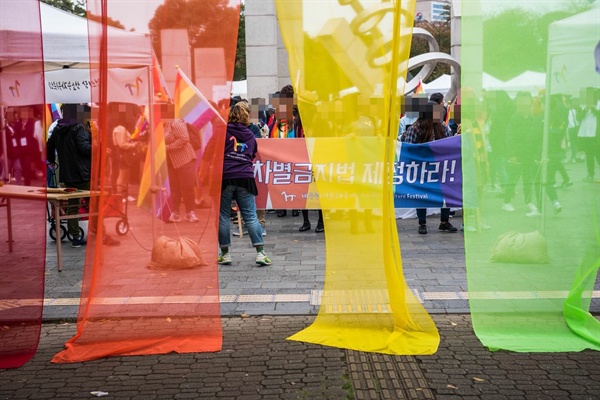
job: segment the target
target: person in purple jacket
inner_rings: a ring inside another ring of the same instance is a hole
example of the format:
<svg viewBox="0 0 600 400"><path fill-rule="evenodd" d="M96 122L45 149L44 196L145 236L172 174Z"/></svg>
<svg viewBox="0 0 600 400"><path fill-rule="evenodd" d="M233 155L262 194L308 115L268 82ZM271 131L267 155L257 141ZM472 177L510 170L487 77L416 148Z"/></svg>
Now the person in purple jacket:
<svg viewBox="0 0 600 400"><path fill-rule="evenodd" d="M253 162L257 152L257 143L253 132L248 129L249 121L249 112L240 104L236 104L230 110L226 133L224 153L218 238L220 249L220 253L218 257L218 263L222 265L230 265L232 261L229 249L231 244L230 227L230 214L232 200L235 200L240 211L251 241L257 252L255 262L260 266L270 265L271 261L265 253L261 227L257 217L255 200L258 190L254 177Z"/></svg>

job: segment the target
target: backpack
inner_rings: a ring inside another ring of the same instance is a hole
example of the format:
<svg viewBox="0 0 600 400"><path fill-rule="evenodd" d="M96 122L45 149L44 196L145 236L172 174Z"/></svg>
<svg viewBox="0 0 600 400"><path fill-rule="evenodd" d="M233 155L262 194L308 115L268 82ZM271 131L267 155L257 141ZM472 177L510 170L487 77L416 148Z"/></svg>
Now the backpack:
<svg viewBox="0 0 600 400"><path fill-rule="evenodd" d="M202 146L202 141L201 137L200 132L195 126L191 124L186 122L187 129L190 142L194 150L199 150Z"/></svg>

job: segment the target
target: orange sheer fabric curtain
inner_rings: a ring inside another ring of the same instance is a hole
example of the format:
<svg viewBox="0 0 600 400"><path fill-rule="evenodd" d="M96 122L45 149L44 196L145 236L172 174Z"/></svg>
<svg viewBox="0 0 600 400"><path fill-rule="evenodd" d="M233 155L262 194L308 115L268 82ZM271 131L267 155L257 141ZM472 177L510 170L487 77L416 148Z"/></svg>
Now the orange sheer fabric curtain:
<svg viewBox="0 0 600 400"><path fill-rule="evenodd" d="M91 187L96 194L91 201L92 209L98 212L98 221L90 224L96 228L89 236L76 334L54 358L53 362L74 362L116 355L126 355L218 351L222 342L217 261L217 238L222 160L225 126L216 113L211 120L201 120L202 145L201 149L174 151L171 123L175 115L183 119L193 107L181 111L182 102L174 97L183 90L175 88L178 65L211 105L229 103L229 83L232 79L240 10L239 2L219 0L146 2L93 0L87 2L92 80L97 78L100 84L93 92L94 149ZM108 26L117 20L127 29L121 30ZM178 211L181 219L173 223L168 217ZM194 165L192 171L181 169L191 161ZM208 179L198 176L210 170ZM194 197L190 205L189 189Z"/></svg>
<svg viewBox="0 0 600 400"><path fill-rule="evenodd" d="M37 349L41 326L43 308L46 241L46 197L44 188L46 184L45 147L45 135L42 125L44 106L42 27L38 1L0 1L0 25L2 29L2 39L0 43L0 97L1 121L0 148L1 158L0 175L2 179L0 190L0 368L13 368L20 367L33 357Z"/></svg>

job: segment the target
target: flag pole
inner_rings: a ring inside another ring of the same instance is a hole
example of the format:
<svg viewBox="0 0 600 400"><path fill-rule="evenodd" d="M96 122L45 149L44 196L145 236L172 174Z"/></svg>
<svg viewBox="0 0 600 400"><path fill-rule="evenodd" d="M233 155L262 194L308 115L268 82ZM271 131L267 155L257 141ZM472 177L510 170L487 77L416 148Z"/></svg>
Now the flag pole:
<svg viewBox="0 0 600 400"><path fill-rule="evenodd" d="M154 88L151 67L147 66L147 71L149 104L148 117L149 118L148 125L150 133L150 139L149 137L150 146L148 150L150 153L150 187L151 205L152 225L152 243L155 243L155 220L154 216L156 215L156 190L152 189L156 187L156 177L155 154L155 147L154 138L155 134L154 115Z"/></svg>

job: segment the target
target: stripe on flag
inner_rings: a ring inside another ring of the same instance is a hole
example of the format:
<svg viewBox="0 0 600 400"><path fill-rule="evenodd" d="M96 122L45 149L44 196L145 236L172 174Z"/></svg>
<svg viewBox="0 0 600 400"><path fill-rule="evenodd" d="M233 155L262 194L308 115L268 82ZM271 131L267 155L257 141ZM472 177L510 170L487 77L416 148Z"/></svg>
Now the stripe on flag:
<svg viewBox="0 0 600 400"><path fill-rule="evenodd" d="M224 124L225 122L218 112L202 94L191 82L179 68L176 75L175 91L175 117L180 118L193 125L200 130L215 117L220 117Z"/></svg>

